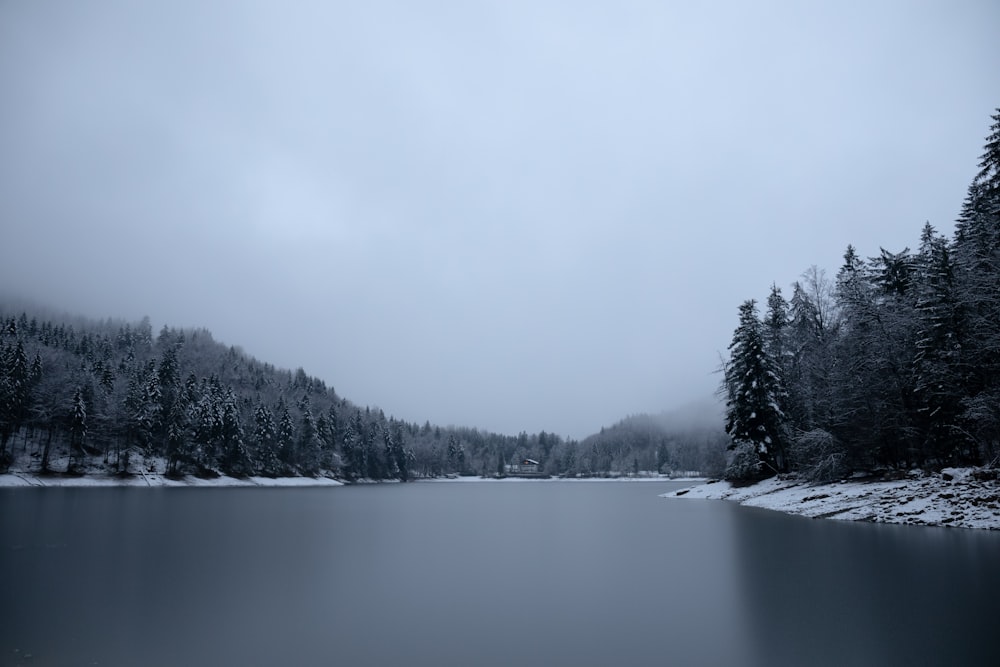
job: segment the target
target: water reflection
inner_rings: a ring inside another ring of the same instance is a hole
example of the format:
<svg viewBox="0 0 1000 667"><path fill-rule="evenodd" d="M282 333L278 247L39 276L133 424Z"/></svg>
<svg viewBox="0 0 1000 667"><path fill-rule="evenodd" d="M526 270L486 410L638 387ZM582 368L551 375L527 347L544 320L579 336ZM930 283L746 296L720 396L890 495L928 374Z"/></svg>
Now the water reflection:
<svg viewBox="0 0 1000 667"><path fill-rule="evenodd" d="M752 631L752 654L756 665L918 665L992 664L993 611L1000 592L1000 569L995 566L995 557L1000 551L1000 535L964 530L866 524L804 519L751 508L739 508L743 516L733 523L740 567L740 604Z"/></svg>
<svg viewBox="0 0 1000 667"><path fill-rule="evenodd" d="M330 489L94 489L0 490L0 566L4 592L0 604L0 666L18 649L33 653L32 664L178 665L619 665L989 664L991 604L1000 592L1000 571L992 563L1000 545L1000 535L811 521L709 501L666 500L655 497L670 488L661 484L526 483L518 484L418 484Z"/></svg>

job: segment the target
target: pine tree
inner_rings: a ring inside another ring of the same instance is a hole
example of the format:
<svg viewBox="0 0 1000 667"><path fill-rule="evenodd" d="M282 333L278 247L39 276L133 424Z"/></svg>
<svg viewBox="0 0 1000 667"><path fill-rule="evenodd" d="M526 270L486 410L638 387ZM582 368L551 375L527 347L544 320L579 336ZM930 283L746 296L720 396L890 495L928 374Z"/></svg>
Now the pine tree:
<svg viewBox="0 0 1000 667"><path fill-rule="evenodd" d="M17 339L15 344L5 350L0 346L0 463L6 460L8 440L19 431L26 421L31 400L32 374L25 348L21 340ZM9 329L16 335L16 326L12 318Z"/></svg>
<svg viewBox="0 0 1000 667"><path fill-rule="evenodd" d="M300 424L296 454L297 462L303 471L313 475L318 471L321 448L316 421L312 413L308 394L304 394L298 405L302 418Z"/></svg>
<svg viewBox="0 0 1000 667"><path fill-rule="evenodd" d="M219 448L222 428L221 408L215 378L201 382L200 395L197 401L193 406L191 422L193 450L190 460L202 472L207 472L215 466L220 454Z"/></svg>
<svg viewBox="0 0 1000 667"><path fill-rule="evenodd" d="M127 390L124 400L126 443L126 448L137 446L147 452L154 438L154 432L158 423L160 391L154 367L150 361L150 365L139 365L131 371Z"/></svg>
<svg viewBox="0 0 1000 667"><path fill-rule="evenodd" d="M758 318L755 301L749 300L741 304L739 323L729 347L730 359L724 370L724 387L727 397L725 430L732 440L732 448L747 446L768 469L775 473L786 470L786 424L782 405L785 399L781 379L776 372L776 365L766 352L762 324Z"/></svg>
<svg viewBox="0 0 1000 667"><path fill-rule="evenodd" d="M279 474L279 462L277 442L277 427L271 412L263 403L258 403L254 411L254 429L252 438L256 452L255 457L260 471L265 475L272 476Z"/></svg>
<svg viewBox="0 0 1000 667"><path fill-rule="evenodd" d="M975 178L976 182L983 185L986 189L995 191L1000 190L1000 107L991 117L993 123L990 127L990 133L986 139L985 149L979 163L980 171Z"/></svg>
<svg viewBox="0 0 1000 667"><path fill-rule="evenodd" d="M83 449L88 430L87 419L87 409L82 388L77 387L73 395L71 410L69 418L70 430L70 457L67 472L71 471L84 453Z"/></svg>
<svg viewBox="0 0 1000 667"><path fill-rule="evenodd" d="M380 437L382 431L380 423L375 419L369 418L366 430L364 430L362 442L363 459L365 463L366 477L376 480L386 478L386 473L384 460L379 454L378 448L376 444L381 438Z"/></svg>
<svg viewBox="0 0 1000 667"><path fill-rule="evenodd" d="M830 411L829 389L829 340L820 320L818 309L806 290L798 281L793 286L793 294L789 304L788 344L789 354L786 383L789 388L789 418L794 428L804 432L827 424Z"/></svg>
<svg viewBox="0 0 1000 667"><path fill-rule="evenodd" d="M953 248L957 292L963 307L963 343L961 363L962 377L965 389L963 418L967 421L970 432L977 441L983 460L994 460L1000 453L1000 326L1000 249L1000 110L998 110L979 165L981 169L971 184L956 226Z"/></svg>
<svg viewBox="0 0 1000 667"><path fill-rule="evenodd" d="M350 420L342 441L342 449L345 474L353 480L363 476L366 471L366 464L364 460L364 452L362 442L364 427L360 411L356 410Z"/></svg>
<svg viewBox="0 0 1000 667"><path fill-rule="evenodd" d="M767 302L767 309L764 319L764 351L766 355L773 363L773 370L780 383L780 394L784 397L783 412L787 413L788 403L788 387L787 382L790 364L788 303L782 295L780 288L773 284Z"/></svg>
<svg viewBox="0 0 1000 667"><path fill-rule="evenodd" d="M392 454L398 478L404 482L408 481L411 476L411 469L415 459L414 452L407 446L401 424L397 422L391 425L393 447Z"/></svg>
<svg viewBox="0 0 1000 667"><path fill-rule="evenodd" d="M340 423L335 403L331 403L326 413L323 417L323 428L317 430L321 430L322 451L321 466L328 470L334 470L339 468L338 454L336 453L341 436Z"/></svg>
<svg viewBox="0 0 1000 667"><path fill-rule="evenodd" d="M279 399L276 411L278 418L277 447L280 460L288 467L294 466L296 435L295 428L287 405L283 399Z"/></svg>
<svg viewBox="0 0 1000 667"><path fill-rule="evenodd" d="M385 473L387 477L404 479L399 466L399 457L397 450L401 450L400 444L396 442L397 433L395 433L390 422L390 427L383 430L384 454L384 459L386 463Z"/></svg>
<svg viewBox="0 0 1000 667"><path fill-rule="evenodd" d="M244 434L236 394L230 386L221 392L220 399L218 422L219 433L218 435L223 471L230 475L245 476L252 472L250 458L244 440Z"/></svg>
<svg viewBox="0 0 1000 667"><path fill-rule="evenodd" d="M930 458L942 464L957 461L955 457L968 460L972 458L967 448L970 443L965 430L960 424L961 400L964 391L961 374L962 340L962 317L956 289L954 268L950 248L945 238L936 234L928 222L922 232L917 264L916 334L914 365L915 383L914 392L919 405L918 411L921 429L924 434L924 458Z"/></svg>
<svg viewBox="0 0 1000 667"><path fill-rule="evenodd" d="M835 436L847 445L850 465L857 467L890 464L895 461L903 461L912 450L908 397L912 390L912 381L906 374L912 355L908 348L906 322L899 319L899 291L901 282L892 278L892 272L888 267L894 256L887 254L865 265L849 245L837 278L837 296L842 316L842 335L838 338L836 354L838 358L835 401Z"/></svg>
<svg viewBox="0 0 1000 667"><path fill-rule="evenodd" d="M449 467L449 472L461 472L461 467L459 461L459 455L460 447L457 439L454 434L450 434L448 439L447 450L447 456Z"/></svg>

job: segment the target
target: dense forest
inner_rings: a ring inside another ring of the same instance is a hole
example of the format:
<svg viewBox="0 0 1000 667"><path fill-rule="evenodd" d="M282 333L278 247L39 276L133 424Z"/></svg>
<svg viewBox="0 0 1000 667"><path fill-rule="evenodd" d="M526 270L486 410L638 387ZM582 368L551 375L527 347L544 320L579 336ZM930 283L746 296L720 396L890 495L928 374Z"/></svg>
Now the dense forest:
<svg viewBox="0 0 1000 667"><path fill-rule="evenodd" d="M848 245L842 266L832 280L814 266L792 288L789 300L773 285L762 316L753 300L743 302L723 373L722 392L726 401L726 428L733 452L726 476L735 480L750 480L792 470L818 480L834 479L855 471L971 464L997 466L1000 449L1000 112L998 108L980 162L950 240L925 223L916 250L887 251L863 260L854 247Z"/></svg>
<svg viewBox="0 0 1000 667"><path fill-rule="evenodd" d="M502 476L508 463L530 458L540 462L544 474L581 476L623 474L652 470L699 469L710 463L717 468L724 445L706 434L722 427L672 429L660 421L652 428L632 429L633 418L578 443L551 433L503 435L466 428L409 423L388 417L380 409L358 407L303 370L287 371L257 360L235 347L216 342L208 330L178 330L165 326L155 335L148 318L136 323L91 320L52 313L38 307L14 308L0 304L0 468L63 473L98 471L125 475L145 473L249 476L327 475L349 480L406 479L454 474Z"/></svg>
<svg viewBox="0 0 1000 667"><path fill-rule="evenodd" d="M726 467L726 450L729 440L722 426L721 405L718 410L714 401L705 415L704 408L687 407L683 411L667 412L656 415L642 414L631 416L582 440L578 446L567 451L567 455L583 458L588 470L607 470L636 474L642 471L653 471L672 474L702 474L715 477L722 476Z"/></svg>

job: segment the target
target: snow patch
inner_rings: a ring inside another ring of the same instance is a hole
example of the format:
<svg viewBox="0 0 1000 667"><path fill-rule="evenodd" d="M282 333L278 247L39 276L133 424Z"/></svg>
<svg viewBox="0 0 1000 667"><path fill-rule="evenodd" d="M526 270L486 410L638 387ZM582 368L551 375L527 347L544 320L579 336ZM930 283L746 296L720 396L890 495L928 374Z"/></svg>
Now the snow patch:
<svg viewBox="0 0 1000 667"><path fill-rule="evenodd" d="M663 494L663 498L691 498L732 500L740 504L815 518L829 518L886 523L961 527L1000 530L1000 483L996 480L976 480L973 468L948 468L939 475L908 475L906 479L883 481L864 481L853 479L829 484L813 485L793 477L772 478L747 487L733 487L729 482L715 481Z"/></svg>
<svg viewBox="0 0 1000 667"><path fill-rule="evenodd" d="M81 476L49 475L43 476L24 473L0 474L0 487L110 487L117 486L150 487L289 487L343 486L343 482L331 478L315 477L287 477L275 478L259 477L237 478L222 476L215 478L201 478L189 475L178 478L170 478L157 474L144 474L128 477L87 475Z"/></svg>

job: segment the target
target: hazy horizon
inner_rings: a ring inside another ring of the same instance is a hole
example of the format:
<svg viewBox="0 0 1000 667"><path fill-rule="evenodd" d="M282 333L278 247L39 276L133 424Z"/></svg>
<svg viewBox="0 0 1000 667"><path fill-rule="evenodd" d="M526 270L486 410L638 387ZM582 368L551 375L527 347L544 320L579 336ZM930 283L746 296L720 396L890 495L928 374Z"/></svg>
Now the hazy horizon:
<svg viewBox="0 0 1000 667"><path fill-rule="evenodd" d="M633 413L655 414L712 397L742 300L765 298L772 282L785 289L813 264L834 275L848 243L864 257L915 246L925 220L950 236L997 105L1000 5L991 2L725 3L702 7L635 1L620 3L441 2L426 8L389 0L360 4L307 2L290 9L261 2L185 3L140 8L129 2L7 3L0 6L0 263L2 290L68 313L209 329L217 339L282 368L303 368L359 405L374 405L407 421L468 426L501 433L550 431L580 439Z"/></svg>

